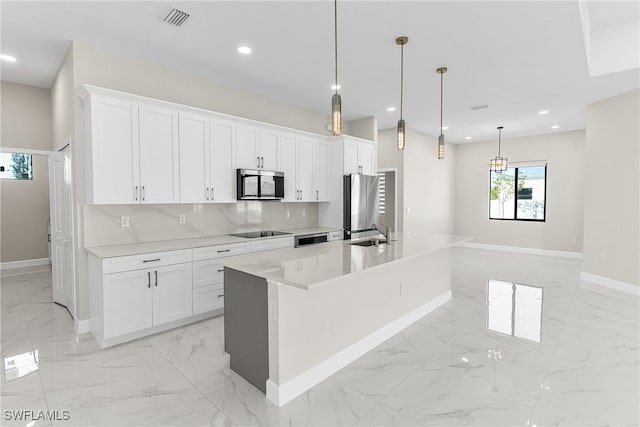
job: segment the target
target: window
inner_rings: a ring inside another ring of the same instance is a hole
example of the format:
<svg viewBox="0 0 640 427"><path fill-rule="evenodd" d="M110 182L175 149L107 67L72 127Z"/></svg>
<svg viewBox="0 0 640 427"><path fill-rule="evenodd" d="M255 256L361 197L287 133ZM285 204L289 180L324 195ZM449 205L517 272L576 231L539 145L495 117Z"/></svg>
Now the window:
<svg viewBox="0 0 640 427"><path fill-rule="evenodd" d="M534 221L545 221L546 211L546 166L542 165L509 168L503 173L490 172L489 219Z"/></svg>
<svg viewBox="0 0 640 427"><path fill-rule="evenodd" d="M385 215L386 211L386 183L385 172L380 172L378 174L379 182L378 180L379 190L379 202L378 207L379 215Z"/></svg>
<svg viewBox="0 0 640 427"><path fill-rule="evenodd" d="M0 179L25 180L33 180L32 171L32 155L19 153L0 153Z"/></svg>

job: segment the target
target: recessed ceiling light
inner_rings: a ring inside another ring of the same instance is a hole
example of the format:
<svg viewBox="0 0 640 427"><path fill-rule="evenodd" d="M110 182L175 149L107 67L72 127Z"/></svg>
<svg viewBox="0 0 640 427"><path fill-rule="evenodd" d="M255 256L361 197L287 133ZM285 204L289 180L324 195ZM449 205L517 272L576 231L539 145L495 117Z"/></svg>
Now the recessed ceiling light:
<svg viewBox="0 0 640 427"><path fill-rule="evenodd" d="M549 113L549 110L543 110L539 111L539 113L540 115L544 115Z"/></svg>
<svg viewBox="0 0 640 427"><path fill-rule="evenodd" d="M339 85L335 85L335 84L331 86L331 90L340 90L341 88L341 86Z"/></svg>
<svg viewBox="0 0 640 427"><path fill-rule="evenodd" d="M252 51L252 49L250 47L246 46L239 46L237 49L238 52L242 54L247 55L251 53Z"/></svg>
<svg viewBox="0 0 640 427"><path fill-rule="evenodd" d="M396 111L396 108L394 107L389 107L385 110L388 112L392 112Z"/></svg>
<svg viewBox="0 0 640 427"><path fill-rule="evenodd" d="M470 140L473 138L471 136L467 136L466 135L465 140Z"/></svg>
<svg viewBox="0 0 640 427"><path fill-rule="evenodd" d="M1 54L0 57L0 59L6 61L11 62L15 62L18 60L14 57L9 55L3 54Z"/></svg>
<svg viewBox="0 0 640 427"><path fill-rule="evenodd" d="M446 126L442 127L443 130L447 130L450 129Z"/></svg>
<svg viewBox="0 0 640 427"><path fill-rule="evenodd" d="M557 129L561 126L557 125L554 125L550 127L553 129Z"/></svg>

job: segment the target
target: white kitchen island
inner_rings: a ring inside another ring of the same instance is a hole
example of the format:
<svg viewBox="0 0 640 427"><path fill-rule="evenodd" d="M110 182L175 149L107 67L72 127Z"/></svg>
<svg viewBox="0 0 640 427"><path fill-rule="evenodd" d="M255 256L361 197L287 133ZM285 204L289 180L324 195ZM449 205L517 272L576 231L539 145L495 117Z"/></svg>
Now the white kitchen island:
<svg viewBox="0 0 640 427"><path fill-rule="evenodd" d="M436 234L420 235L397 234L388 244L366 247L354 245L349 241L332 242L298 249L286 249L228 258L225 262L225 348L230 357L232 369L266 394L267 398L280 407L451 299L450 278L450 248L471 238L460 236Z"/></svg>

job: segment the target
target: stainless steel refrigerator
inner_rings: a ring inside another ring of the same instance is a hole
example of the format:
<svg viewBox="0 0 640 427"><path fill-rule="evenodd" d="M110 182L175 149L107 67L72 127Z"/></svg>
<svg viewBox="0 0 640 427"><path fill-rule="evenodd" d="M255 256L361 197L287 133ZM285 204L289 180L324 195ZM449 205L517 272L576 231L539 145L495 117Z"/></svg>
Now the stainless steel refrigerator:
<svg viewBox="0 0 640 427"><path fill-rule="evenodd" d="M366 235L366 232L374 230L379 218L378 204L379 202L378 183L379 177L360 174L344 175L344 188L343 192L344 200L343 204L344 208L344 214L343 219L345 235L345 239L350 239L360 237Z"/></svg>

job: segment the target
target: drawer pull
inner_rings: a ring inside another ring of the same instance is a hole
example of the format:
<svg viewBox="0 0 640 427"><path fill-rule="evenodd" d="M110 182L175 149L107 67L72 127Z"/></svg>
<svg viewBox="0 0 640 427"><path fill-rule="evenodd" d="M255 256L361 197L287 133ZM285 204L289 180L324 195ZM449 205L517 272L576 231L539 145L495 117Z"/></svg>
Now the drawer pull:
<svg viewBox="0 0 640 427"><path fill-rule="evenodd" d="M217 272L222 272L225 270L223 269L218 269Z"/></svg>
<svg viewBox="0 0 640 427"><path fill-rule="evenodd" d="M223 297L224 297L224 294L220 294L219 293L218 298Z"/></svg>
<svg viewBox="0 0 640 427"><path fill-rule="evenodd" d="M143 263L154 262L160 261L160 258L156 258L156 259L143 260Z"/></svg>
<svg viewBox="0 0 640 427"><path fill-rule="evenodd" d="M225 250L217 250L217 254L218 253L230 252L232 250L228 249L223 249Z"/></svg>

